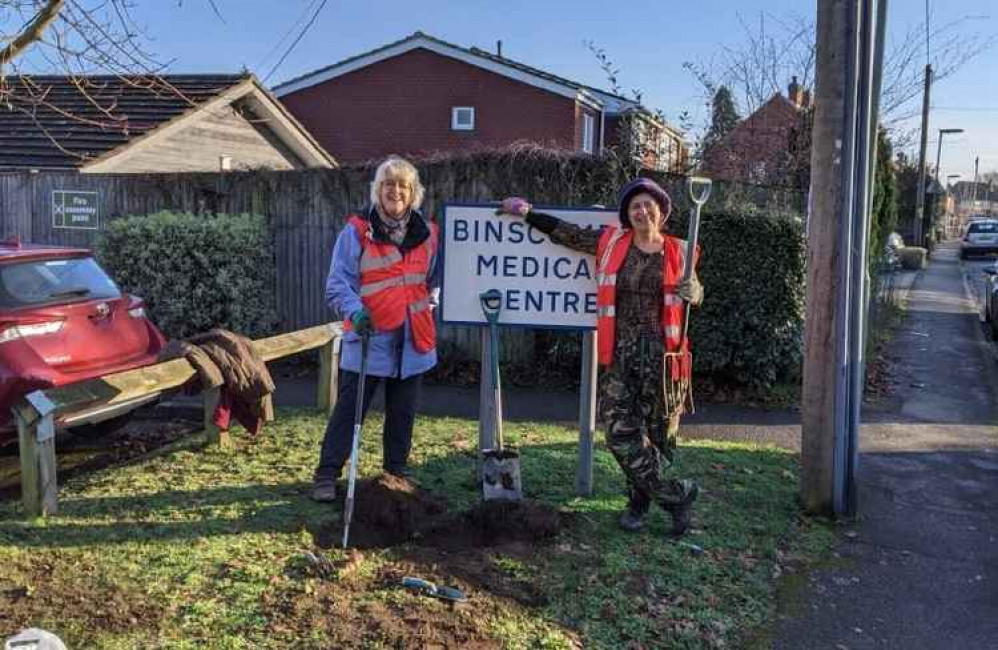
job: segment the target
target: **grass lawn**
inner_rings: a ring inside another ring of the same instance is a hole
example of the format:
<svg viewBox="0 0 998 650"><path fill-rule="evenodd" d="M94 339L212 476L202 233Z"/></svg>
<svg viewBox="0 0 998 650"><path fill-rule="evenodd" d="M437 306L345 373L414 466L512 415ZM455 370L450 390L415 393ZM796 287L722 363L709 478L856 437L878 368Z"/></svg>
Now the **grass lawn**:
<svg viewBox="0 0 998 650"><path fill-rule="evenodd" d="M656 510L645 533L628 534L616 529L615 518L624 505L622 474L601 444L596 451L594 497L580 498L573 495L577 432L561 425L506 424L507 441L521 449L525 495L566 512L567 526L549 545L516 543L452 552L409 544L355 555L317 546L318 532L338 523L341 507L312 503L307 497L324 420L312 411L282 411L257 442L236 434L233 449L202 448L198 436L130 462L75 478L60 487L60 515L44 520L23 522L19 502L0 501L0 640L29 625L57 632L71 648L446 648L733 648L746 646L775 613L778 579L826 553L833 534L827 524L801 518L796 507L797 461L792 454L775 449L701 441L680 446L678 473L698 478L704 488L688 540L704 548L702 555L666 540L669 518ZM451 511L473 507L481 493L474 479L477 421L423 418L418 422L413 458L422 487L445 499ZM463 588L471 601L456 607L401 588L402 575L414 575ZM365 427L362 474L379 473L381 417L373 413ZM303 559L306 551L320 553L334 570L320 575Z"/></svg>

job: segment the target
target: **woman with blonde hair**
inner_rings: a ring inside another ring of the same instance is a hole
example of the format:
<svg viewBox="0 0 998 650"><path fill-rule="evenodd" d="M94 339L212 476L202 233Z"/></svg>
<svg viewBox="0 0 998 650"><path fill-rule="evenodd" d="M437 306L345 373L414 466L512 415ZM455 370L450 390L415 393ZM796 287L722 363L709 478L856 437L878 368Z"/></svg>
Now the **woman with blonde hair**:
<svg viewBox="0 0 998 650"><path fill-rule="evenodd" d="M370 187L370 207L358 214L350 215L335 244L326 287L326 303L343 316L347 330L343 338L337 404L327 426L314 479L312 498L323 502L336 500L336 483L350 454L362 352L361 336L370 337L363 401L364 415L379 384L385 386L385 419L383 433L383 467L386 472L407 477L416 407L422 376L437 363L434 312L437 294L435 275L438 241L438 228L419 212L425 193L416 168L408 161L392 155L378 167Z"/></svg>

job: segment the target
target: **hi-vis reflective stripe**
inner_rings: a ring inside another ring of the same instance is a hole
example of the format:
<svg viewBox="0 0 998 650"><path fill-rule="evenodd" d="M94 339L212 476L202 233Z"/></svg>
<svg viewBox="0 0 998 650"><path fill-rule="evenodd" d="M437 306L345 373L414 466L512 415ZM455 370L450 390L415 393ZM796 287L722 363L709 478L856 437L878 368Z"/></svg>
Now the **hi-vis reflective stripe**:
<svg viewBox="0 0 998 650"><path fill-rule="evenodd" d="M611 305L610 306L600 307L598 310L598 318L607 317L615 318L615 306Z"/></svg>
<svg viewBox="0 0 998 650"><path fill-rule="evenodd" d="M402 261L402 256L396 249L383 256L375 256L366 254L361 257L360 268L361 273L372 271L391 266Z"/></svg>
<svg viewBox="0 0 998 650"><path fill-rule="evenodd" d="M413 303L409 305L410 313L416 313L430 309L430 302L428 298L424 298Z"/></svg>
<svg viewBox="0 0 998 650"><path fill-rule="evenodd" d="M407 274L400 277L396 277L369 284L362 284L360 292L361 297L365 297L390 288L399 287L407 285L415 285L425 283L427 275L419 273L414 274Z"/></svg>
<svg viewBox="0 0 998 650"><path fill-rule="evenodd" d="M665 306L678 306L683 304L683 300L677 294L665 293L664 296L664 302Z"/></svg>
<svg viewBox="0 0 998 650"><path fill-rule="evenodd" d="M602 274L602 273L597 275L598 286L616 285L617 275L615 274Z"/></svg>
<svg viewBox="0 0 998 650"><path fill-rule="evenodd" d="M674 338L679 337L680 333L680 328L677 326L665 326L664 329L664 333L666 337Z"/></svg>

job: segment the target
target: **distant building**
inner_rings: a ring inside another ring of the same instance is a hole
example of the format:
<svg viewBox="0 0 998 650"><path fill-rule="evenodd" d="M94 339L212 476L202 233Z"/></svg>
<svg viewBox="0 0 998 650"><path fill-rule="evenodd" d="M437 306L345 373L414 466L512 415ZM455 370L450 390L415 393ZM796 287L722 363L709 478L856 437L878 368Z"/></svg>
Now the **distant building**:
<svg viewBox="0 0 998 650"><path fill-rule="evenodd" d="M0 96L0 171L78 171L82 173L142 173L210 171L264 168L281 170L336 166L336 162L289 113L252 75L169 75L160 77L136 76L36 76L8 77Z"/></svg>
<svg viewBox="0 0 998 650"><path fill-rule="evenodd" d="M643 161L647 167L673 171L683 168L688 154L681 133L634 101L569 80L477 48L463 48L417 31L408 37L282 83L272 90L316 138L344 164L380 158L391 153L421 155L437 152L499 147L525 141L551 147L597 154L617 143L621 120L632 117L651 146Z"/></svg>
<svg viewBox="0 0 998 650"><path fill-rule="evenodd" d="M803 139L799 151L794 151L795 135L803 123L802 118L805 110L811 107L811 93L802 87L795 77L789 85L787 96L777 93L754 112L743 120L729 133L705 153L703 167L706 173L714 178L745 183L775 185L798 185L796 179L788 178L788 173L792 173L795 157L801 166L809 163L800 156L809 156L809 145Z"/></svg>
<svg viewBox="0 0 998 650"><path fill-rule="evenodd" d="M961 228L965 227L968 222L976 218L998 218L998 183L993 182L986 182L959 181L951 186L950 192L956 202L954 211L958 219Z"/></svg>

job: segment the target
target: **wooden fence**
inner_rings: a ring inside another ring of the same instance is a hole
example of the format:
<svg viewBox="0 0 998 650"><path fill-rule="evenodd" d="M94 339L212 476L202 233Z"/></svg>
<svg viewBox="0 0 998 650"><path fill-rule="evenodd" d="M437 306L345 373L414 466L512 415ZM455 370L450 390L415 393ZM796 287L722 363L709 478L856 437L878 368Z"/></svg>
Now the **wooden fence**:
<svg viewBox="0 0 998 650"><path fill-rule="evenodd" d="M166 211L196 213L254 213L266 216L272 230L276 267L275 299L281 332L306 328L339 318L324 305L324 289L332 248L346 215L366 203L373 171L369 166L332 170L228 172L224 173L146 174L0 173L0 238L19 236L24 242L92 247L100 231L55 226L57 192L85 192L96 201L99 227L120 217ZM420 165L421 178L428 189L423 212L438 216L444 202L491 202L518 191L550 204L614 200L610 197L598 198L571 166L556 157L542 164L535 160L523 169L512 159L447 159ZM798 191L718 182L711 205L738 209L747 205L763 211L800 215L803 199ZM505 361L533 361L534 334L524 328L503 328L502 353ZM441 327L440 341L474 358L480 357L480 338L476 327ZM671 191L679 211L686 205L681 176L663 176L658 179ZM570 164L593 167L600 163L592 159Z"/></svg>

